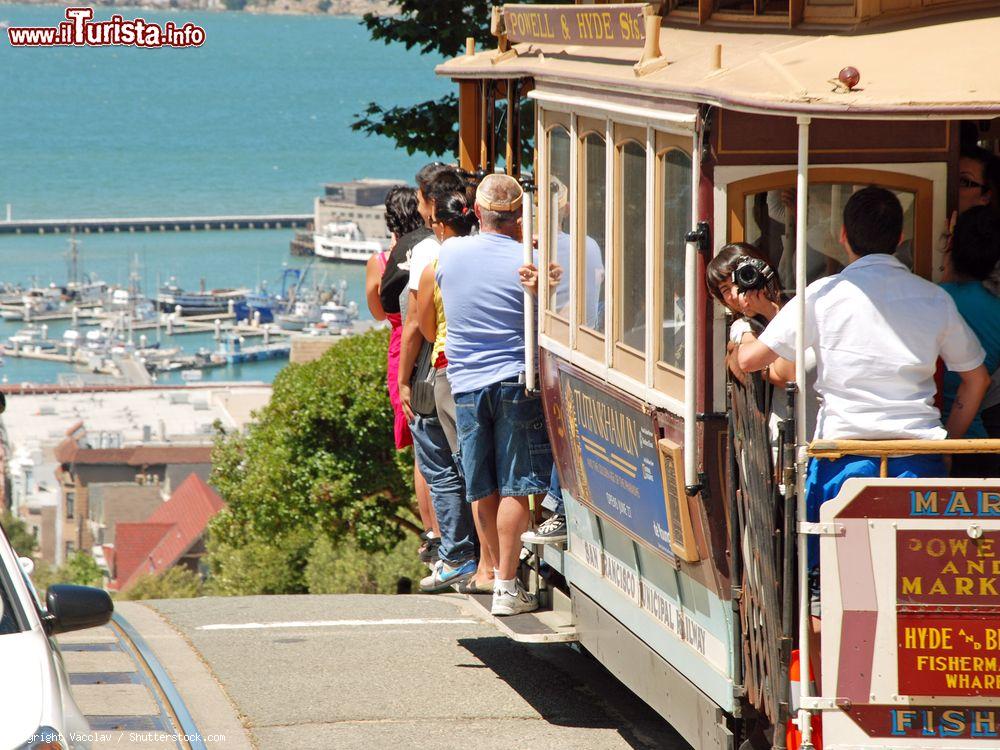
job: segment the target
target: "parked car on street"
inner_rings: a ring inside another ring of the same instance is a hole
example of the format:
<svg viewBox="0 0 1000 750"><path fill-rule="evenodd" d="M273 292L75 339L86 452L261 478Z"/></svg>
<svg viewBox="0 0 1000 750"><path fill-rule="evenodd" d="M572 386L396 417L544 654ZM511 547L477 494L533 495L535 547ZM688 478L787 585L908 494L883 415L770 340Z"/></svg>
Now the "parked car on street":
<svg viewBox="0 0 1000 750"><path fill-rule="evenodd" d="M18 558L4 532L0 529L0 675L0 747L18 750L84 750L89 747L89 725L73 698L62 656L54 638L57 634L106 624L111 616L114 606L106 591L91 587L59 584L48 587L43 607L28 577L32 562L26 558Z"/></svg>

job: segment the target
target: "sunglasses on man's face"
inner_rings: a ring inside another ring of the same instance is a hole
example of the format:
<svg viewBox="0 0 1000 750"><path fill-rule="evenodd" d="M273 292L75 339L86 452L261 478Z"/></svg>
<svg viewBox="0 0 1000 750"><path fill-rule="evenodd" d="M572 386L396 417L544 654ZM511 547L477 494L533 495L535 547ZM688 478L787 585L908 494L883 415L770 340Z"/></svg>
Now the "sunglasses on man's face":
<svg viewBox="0 0 1000 750"><path fill-rule="evenodd" d="M987 185L976 181L966 176L959 176L959 185L963 188L975 188L986 191Z"/></svg>

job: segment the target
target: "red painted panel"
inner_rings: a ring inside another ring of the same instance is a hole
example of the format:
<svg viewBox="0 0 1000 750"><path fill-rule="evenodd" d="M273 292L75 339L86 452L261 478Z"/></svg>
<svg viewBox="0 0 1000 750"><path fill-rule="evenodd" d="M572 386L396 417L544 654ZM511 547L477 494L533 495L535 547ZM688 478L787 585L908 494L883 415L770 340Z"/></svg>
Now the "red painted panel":
<svg viewBox="0 0 1000 750"><path fill-rule="evenodd" d="M987 531L974 540L963 530L897 530L896 536L897 580L897 603L904 606L929 605L994 606L1000 597L1000 531Z"/></svg>
<svg viewBox="0 0 1000 750"><path fill-rule="evenodd" d="M1000 696L1000 621L991 616L925 616L908 614L897 616L898 660L898 688L901 695L946 696Z"/></svg>

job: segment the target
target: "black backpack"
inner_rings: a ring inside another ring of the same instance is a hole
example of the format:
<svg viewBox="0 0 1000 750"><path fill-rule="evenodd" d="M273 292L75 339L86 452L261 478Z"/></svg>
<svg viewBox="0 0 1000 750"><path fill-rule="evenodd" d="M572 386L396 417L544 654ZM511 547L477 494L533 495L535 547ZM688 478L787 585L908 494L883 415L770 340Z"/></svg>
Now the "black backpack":
<svg viewBox="0 0 1000 750"><path fill-rule="evenodd" d="M432 235L431 231L423 226L398 238L396 245L389 258L382 276L380 290L380 298L384 312L392 314L400 313L400 297L406 288L409 280L409 263L412 250L418 243Z"/></svg>

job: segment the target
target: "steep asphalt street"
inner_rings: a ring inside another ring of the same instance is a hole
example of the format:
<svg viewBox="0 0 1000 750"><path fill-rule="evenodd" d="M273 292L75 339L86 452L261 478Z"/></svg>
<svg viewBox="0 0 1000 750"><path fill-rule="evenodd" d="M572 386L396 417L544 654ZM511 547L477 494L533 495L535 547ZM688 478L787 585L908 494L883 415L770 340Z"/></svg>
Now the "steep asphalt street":
<svg viewBox="0 0 1000 750"><path fill-rule="evenodd" d="M564 645L527 646L513 642L476 617L460 595L438 596L279 596L156 601L131 606L131 622L146 621L145 630L165 626L148 608L154 609L195 650L234 706L239 718L259 750L282 750L303 747L344 750L431 748L437 750L464 749L556 748L560 750L650 749L683 750L688 746L664 722L587 655ZM207 712L199 709L202 698L219 699L193 668L175 675L171 653L159 654L196 719L215 722L223 707ZM175 654L182 639L153 636L146 638L158 653L166 643ZM228 748L229 740L208 747Z"/></svg>

